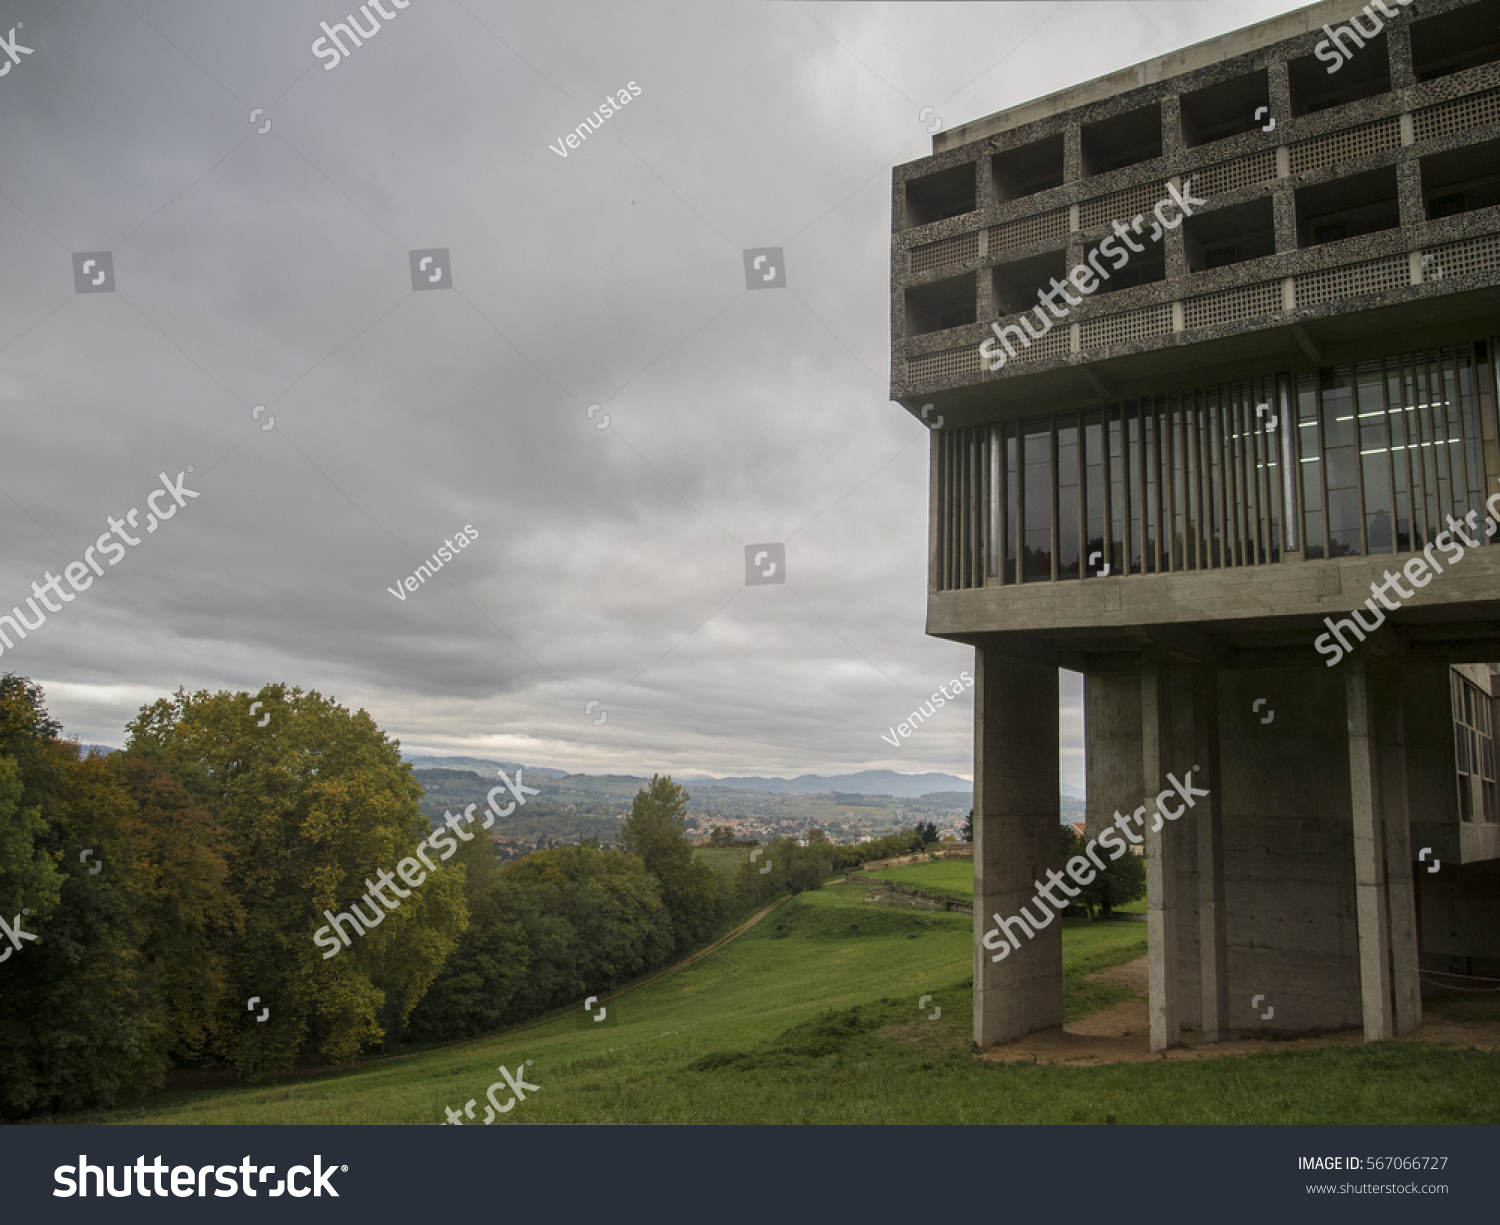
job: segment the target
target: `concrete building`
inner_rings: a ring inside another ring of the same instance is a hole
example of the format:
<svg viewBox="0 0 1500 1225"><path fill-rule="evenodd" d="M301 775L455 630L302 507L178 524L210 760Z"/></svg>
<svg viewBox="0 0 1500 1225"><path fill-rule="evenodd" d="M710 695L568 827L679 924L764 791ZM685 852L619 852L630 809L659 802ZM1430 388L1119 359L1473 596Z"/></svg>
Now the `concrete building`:
<svg viewBox="0 0 1500 1225"><path fill-rule="evenodd" d="M1058 669L1084 674L1089 833L1143 804L1192 766L1212 797L1147 839L1151 1046L1163 1050L1194 1028L1213 1041L1233 1029L1363 1028L1369 1041L1412 1030L1420 1022L1422 972L1500 976L1500 823L1495 790L1491 658L1500 660L1500 553L1484 532L1486 499L1500 490L1494 346L1500 333L1500 0L1424 0L1408 8L1322 3L938 134L931 156L895 169L892 206L892 397L931 429L929 632L976 648L974 1039L985 1046L1062 1023L1061 936L1054 923L998 964L979 943L997 915L1014 916L1058 857Z"/></svg>

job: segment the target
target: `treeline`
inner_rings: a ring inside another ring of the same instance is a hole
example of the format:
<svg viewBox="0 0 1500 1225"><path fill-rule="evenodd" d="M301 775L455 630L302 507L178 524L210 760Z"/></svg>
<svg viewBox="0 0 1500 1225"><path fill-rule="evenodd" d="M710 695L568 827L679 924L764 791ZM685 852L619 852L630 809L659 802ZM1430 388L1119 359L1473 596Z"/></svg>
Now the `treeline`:
<svg viewBox="0 0 1500 1225"><path fill-rule="evenodd" d="M121 752L84 758L48 714L40 687L11 675L0 676L0 991L0 1120L118 1105L159 1086L169 1068L222 1067L248 1078L291 1067L340 1063L372 1051L479 1034L608 990L701 944L729 917L780 890L818 887L834 863L824 845L772 844L773 870L726 882L694 857L682 825L688 795L666 777L640 791L611 851L589 844L545 851L502 866L482 832L439 840L419 810L420 788L393 742L364 711L351 712L316 693L272 685L255 695L181 691L140 710ZM344 921L342 943L328 937L329 920L357 912L363 929Z"/></svg>

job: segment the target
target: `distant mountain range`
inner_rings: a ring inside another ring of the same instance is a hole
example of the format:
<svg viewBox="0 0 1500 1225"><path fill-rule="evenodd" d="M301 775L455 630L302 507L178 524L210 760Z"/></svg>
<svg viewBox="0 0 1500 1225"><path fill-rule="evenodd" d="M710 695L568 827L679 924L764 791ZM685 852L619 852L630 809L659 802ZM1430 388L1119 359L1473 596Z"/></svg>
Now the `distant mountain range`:
<svg viewBox="0 0 1500 1225"><path fill-rule="evenodd" d="M906 774L887 770L872 770L849 774L830 776L804 774L791 779L776 777L750 776L717 778L705 775L685 776L680 782L733 790L746 790L782 794L824 794L883 795L912 798L938 793L972 793L972 783L947 773Z"/></svg>
<svg viewBox="0 0 1500 1225"><path fill-rule="evenodd" d="M513 776L517 769L524 769L529 776L558 779L570 776L568 771L523 765L519 763L497 761L466 756L421 756L403 758L416 769L423 770L438 769L469 770L493 777L497 770L503 769Z"/></svg>
<svg viewBox="0 0 1500 1225"><path fill-rule="evenodd" d="M972 785L964 779L945 773L904 774L886 769L832 776L806 774L793 778L746 776L719 778L702 774L677 777L676 782L698 786L778 794L845 794L915 798L934 793L972 793ZM406 758L416 770L440 769L467 770L491 776L500 768L514 774L518 764L466 756L421 756ZM528 776L555 779L578 777L565 771L541 767L523 766ZM649 779L610 775L605 777L619 781L637 781L644 786Z"/></svg>

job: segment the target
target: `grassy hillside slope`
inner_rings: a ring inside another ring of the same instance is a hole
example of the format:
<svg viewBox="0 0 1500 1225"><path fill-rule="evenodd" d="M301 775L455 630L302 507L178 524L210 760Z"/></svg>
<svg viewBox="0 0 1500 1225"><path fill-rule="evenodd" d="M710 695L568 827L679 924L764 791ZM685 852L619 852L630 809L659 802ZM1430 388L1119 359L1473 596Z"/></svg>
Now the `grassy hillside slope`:
<svg viewBox="0 0 1500 1225"><path fill-rule="evenodd" d="M1155 1063L1077 1069L976 1061L969 1047L971 920L966 916L872 906L859 885L835 884L785 903L745 936L680 972L608 1002L603 1022L579 1012L460 1046L273 1085L169 1092L134 1109L72 1121L155 1123L443 1123L445 1105L460 1109L473 1098L477 1122L503 1062L541 1088L500 1119L506 1123L673 1122L677 1123L1398 1122L1500 1122L1500 1055L1402 1045L1281 1053L1194 1063ZM1064 932L1069 1017L1112 1002L1121 989L1085 982L1086 973L1144 953L1145 925L1068 923ZM919 1011L920 995L935 997Z"/></svg>
<svg viewBox="0 0 1500 1225"><path fill-rule="evenodd" d="M963 859L911 864L871 871L867 875L876 879L883 879L914 886L929 895L968 903L972 900L973 878L973 860ZM1115 910L1121 913L1145 914L1147 904L1145 896L1135 901L1117 906Z"/></svg>

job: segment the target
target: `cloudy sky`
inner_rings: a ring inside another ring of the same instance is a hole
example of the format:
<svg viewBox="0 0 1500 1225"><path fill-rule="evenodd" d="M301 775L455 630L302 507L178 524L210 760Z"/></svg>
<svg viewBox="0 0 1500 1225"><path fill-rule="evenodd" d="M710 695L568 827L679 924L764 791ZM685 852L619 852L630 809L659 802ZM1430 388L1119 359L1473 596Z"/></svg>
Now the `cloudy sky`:
<svg viewBox="0 0 1500 1225"><path fill-rule="evenodd" d="M924 637L927 431L888 399L890 168L928 153L933 113L949 127L1295 7L1284 3L706 4L412 0L332 68L310 48L350 1L0 0L0 34L28 49L0 80L0 607L20 602L136 509L122 559L0 659L0 667L38 680L70 735L114 745L138 706L179 687L242 690L281 680L365 709L411 753L474 753L579 771L786 774L878 768L971 774L971 701L949 706L896 749L880 735L973 662L968 649ZM1080 684L1064 677L1063 781L1081 784ZM746 585L746 545L785 544L785 584ZM747 290L744 251L781 247L786 288ZM186 505L148 534L148 496L188 468ZM412 592L401 581L468 525L478 538ZM631 100L564 158L550 148L622 90ZM451 259L433 290L415 291L411 252L442 248Z"/></svg>

